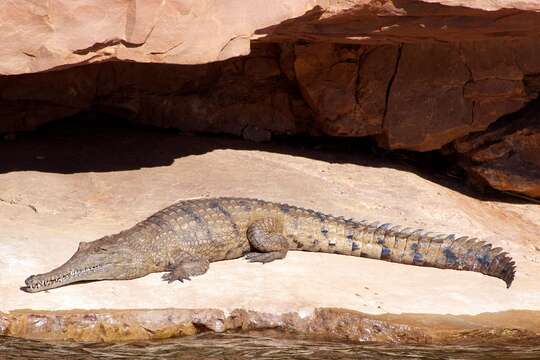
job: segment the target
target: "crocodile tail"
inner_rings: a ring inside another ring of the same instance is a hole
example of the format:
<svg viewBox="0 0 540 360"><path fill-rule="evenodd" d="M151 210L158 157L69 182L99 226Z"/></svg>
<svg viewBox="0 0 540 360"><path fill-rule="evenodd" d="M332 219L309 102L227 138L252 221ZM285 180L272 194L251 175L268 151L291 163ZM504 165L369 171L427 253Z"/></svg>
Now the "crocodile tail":
<svg viewBox="0 0 540 360"><path fill-rule="evenodd" d="M502 279L509 289L514 279L515 273L515 263L509 255L500 248L495 248L490 244L476 238L462 237L457 238L453 235L438 234L394 226L387 224L379 225L378 223L368 224L362 221L357 228L361 233L362 245L356 248L361 252L357 255L394 262L413 265L479 272L486 275Z"/></svg>

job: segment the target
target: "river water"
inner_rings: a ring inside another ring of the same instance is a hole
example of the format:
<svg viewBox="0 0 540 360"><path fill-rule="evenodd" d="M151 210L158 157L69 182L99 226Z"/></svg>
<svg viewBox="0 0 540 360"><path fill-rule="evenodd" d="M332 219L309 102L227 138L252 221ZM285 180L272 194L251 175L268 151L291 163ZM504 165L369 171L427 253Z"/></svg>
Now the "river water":
<svg viewBox="0 0 540 360"><path fill-rule="evenodd" d="M204 359L214 360L221 359L308 359L312 360L327 359L427 359L431 360L462 359L510 359L514 360L527 359L540 359L540 344L506 346L420 346L367 344L291 339L277 339L256 335L249 335L229 333L221 334L212 334L208 333L195 336L155 341L145 341L113 343L44 342L5 337L0 337L0 359L105 359L175 359L179 360Z"/></svg>

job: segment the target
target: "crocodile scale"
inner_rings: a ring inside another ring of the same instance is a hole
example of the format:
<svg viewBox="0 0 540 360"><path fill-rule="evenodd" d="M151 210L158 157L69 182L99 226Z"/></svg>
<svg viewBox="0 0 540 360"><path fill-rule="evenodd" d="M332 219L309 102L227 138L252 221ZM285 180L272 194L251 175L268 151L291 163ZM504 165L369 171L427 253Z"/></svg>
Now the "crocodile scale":
<svg viewBox="0 0 540 360"><path fill-rule="evenodd" d="M127 230L87 243L81 243L75 255L64 264L48 273L30 276L26 281L25 291L34 292L45 290L84 280L129 279L140 277L149 273L168 271L163 277L166 281L184 280L206 272L211 262L242 257L254 262L268 262L285 257L289 250L331 253L370 258L405 264L449 269L473 271L502 279L509 288L515 276L515 263L502 249L475 238L439 234L374 222L349 220L290 205L254 199L229 197L225 198L209 198L180 201L158 212Z"/></svg>

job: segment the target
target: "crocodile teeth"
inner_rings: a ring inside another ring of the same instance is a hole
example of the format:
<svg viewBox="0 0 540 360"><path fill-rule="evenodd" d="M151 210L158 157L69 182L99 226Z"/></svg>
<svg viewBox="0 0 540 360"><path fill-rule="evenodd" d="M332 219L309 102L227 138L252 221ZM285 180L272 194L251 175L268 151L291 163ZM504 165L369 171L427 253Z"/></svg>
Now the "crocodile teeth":
<svg viewBox="0 0 540 360"><path fill-rule="evenodd" d="M71 270L70 272L62 274L62 275L52 278L37 281L30 285L30 289L39 289L43 287L47 287L61 283L72 278L77 277L85 273L94 272L104 265L94 265L92 266L86 267L82 269Z"/></svg>

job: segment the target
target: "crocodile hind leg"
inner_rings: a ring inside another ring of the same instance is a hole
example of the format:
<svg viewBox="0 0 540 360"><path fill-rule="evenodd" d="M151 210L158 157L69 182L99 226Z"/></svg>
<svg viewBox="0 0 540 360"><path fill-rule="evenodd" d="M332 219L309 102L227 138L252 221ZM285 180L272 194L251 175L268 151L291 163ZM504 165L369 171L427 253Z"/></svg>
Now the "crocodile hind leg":
<svg viewBox="0 0 540 360"><path fill-rule="evenodd" d="M252 248L255 252L251 252L246 255L246 258L251 262L256 262L267 263L275 260L284 258L286 256L288 249L288 241L280 232L280 223L276 220L272 218L267 218L255 221L247 228L247 237Z"/></svg>
<svg viewBox="0 0 540 360"><path fill-rule="evenodd" d="M181 282L185 280L190 280L190 277L194 276L201 275L207 272L209 268L209 262L206 258L199 257L184 253L183 253L178 256L175 259L168 267L169 272L163 275L162 279L171 283L177 280Z"/></svg>

